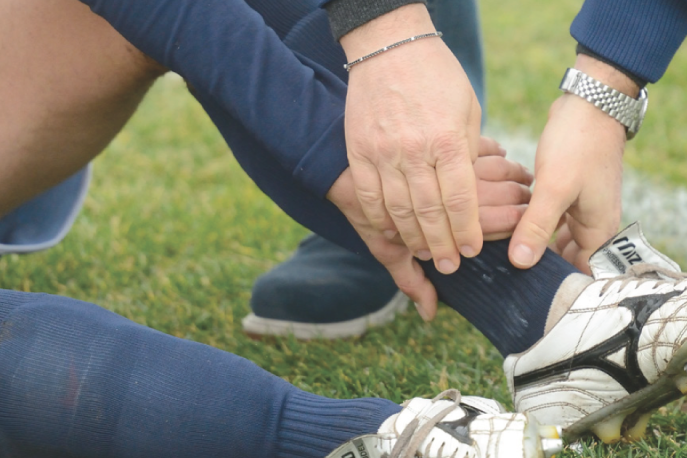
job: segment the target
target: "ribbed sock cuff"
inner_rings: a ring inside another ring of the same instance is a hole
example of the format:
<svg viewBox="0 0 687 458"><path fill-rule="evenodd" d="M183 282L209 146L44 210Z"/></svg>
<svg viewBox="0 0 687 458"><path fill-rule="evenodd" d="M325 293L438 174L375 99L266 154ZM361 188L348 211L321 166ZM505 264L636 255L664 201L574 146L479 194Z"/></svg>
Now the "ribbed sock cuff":
<svg viewBox="0 0 687 458"><path fill-rule="evenodd" d="M4 322L8 315L16 308L30 301L33 295L32 293L28 293L8 290L0 290L0 324Z"/></svg>
<svg viewBox="0 0 687 458"><path fill-rule="evenodd" d="M401 410L400 406L385 399L368 398L347 400L331 399L296 390L290 395L285 403L279 428L277 449L279 458L322 458L343 443L356 436L378 432L377 431L385 419Z"/></svg>

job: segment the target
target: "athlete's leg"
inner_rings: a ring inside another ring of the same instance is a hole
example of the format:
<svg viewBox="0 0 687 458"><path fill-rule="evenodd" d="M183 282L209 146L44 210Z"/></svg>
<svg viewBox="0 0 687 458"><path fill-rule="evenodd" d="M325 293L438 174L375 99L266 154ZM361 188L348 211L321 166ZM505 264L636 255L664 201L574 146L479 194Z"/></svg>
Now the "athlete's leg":
<svg viewBox="0 0 687 458"><path fill-rule="evenodd" d="M83 167L106 146L126 122L153 81L164 69L132 46L104 20L90 11L87 6L73 0L0 0L0 152L0 216L32 197L60 182Z"/></svg>
<svg viewBox="0 0 687 458"><path fill-rule="evenodd" d="M383 442L375 436L366 446L382 449L354 456L375 456L390 452L400 437L419 438L414 448L428 458L447 456L484 456L465 435L474 439L482 450L492 450L490 458L524 458L526 448L543 446L535 430L527 427L528 420L524 415L506 414L495 401L446 393L455 401L414 399L400 416L401 407L386 399L335 400L307 393L233 354L154 331L94 305L64 297L0 290L0 455L4 458L53 458L62 457L99 458L213 458L322 458L350 439L364 434L385 433ZM446 418L437 428L419 428L442 411ZM446 433L458 423L461 429L450 435ZM341 452L337 457L354 455Z"/></svg>
<svg viewBox="0 0 687 458"><path fill-rule="evenodd" d="M304 392L242 358L205 345L176 338L139 325L95 305L62 297L0 290L0 456L7 458L36 458L74 456L94 458L207 457L321 457L351 437L376 431L384 420L401 409L398 405L383 399L333 400Z"/></svg>

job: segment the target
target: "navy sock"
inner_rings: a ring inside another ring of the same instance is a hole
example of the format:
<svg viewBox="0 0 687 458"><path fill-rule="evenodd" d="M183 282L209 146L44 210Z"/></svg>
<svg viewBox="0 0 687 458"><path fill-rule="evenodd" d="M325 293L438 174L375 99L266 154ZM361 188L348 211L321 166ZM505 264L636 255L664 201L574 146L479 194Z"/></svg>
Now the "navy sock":
<svg viewBox="0 0 687 458"><path fill-rule="evenodd" d="M426 274L437 290L440 300L457 311L485 335L504 356L526 350L543 336L548 313L556 292L566 277L579 270L548 249L539 263L529 270L516 269L508 259L509 239L495 242L485 242L481 254L473 259L463 258L457 272L451 275L445 275L436 270L432 261L421 263Z"/></svg>
<svg viewBox="0 0 687 458"><path fill-rule="evenodd" d="M401 409L398 405L382 399L333 400L306 393L240 357L208 346L176 338L137 324L94 305L62 297L0 290L0 457L9 458L78 457L82 458L219 457L322 457L346 440L361 434L375 432L384 420Z"/></svg>

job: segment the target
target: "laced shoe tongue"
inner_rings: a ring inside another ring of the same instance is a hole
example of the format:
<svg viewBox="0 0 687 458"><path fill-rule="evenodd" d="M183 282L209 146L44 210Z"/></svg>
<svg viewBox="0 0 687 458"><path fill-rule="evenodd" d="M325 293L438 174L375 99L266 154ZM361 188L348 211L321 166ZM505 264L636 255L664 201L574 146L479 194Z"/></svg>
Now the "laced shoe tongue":
<svg viewBox="0 0 687 458"><path fill-rule="evenodd" d="M633 265L641 263L650 263L674 272L681 272L680 266L672 260L652 247L645 238L639 223L635 222L610 239L591 256L589 264L595 279L607 279L623 274Z"/></svg>

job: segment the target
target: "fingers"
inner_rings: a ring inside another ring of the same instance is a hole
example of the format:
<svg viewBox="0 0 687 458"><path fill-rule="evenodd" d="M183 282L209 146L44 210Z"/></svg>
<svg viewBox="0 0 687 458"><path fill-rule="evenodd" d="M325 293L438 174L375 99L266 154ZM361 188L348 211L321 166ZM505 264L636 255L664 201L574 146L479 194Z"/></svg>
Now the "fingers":
<svg viewBox="0 0 687 458"><path fill-rule="evenodd" d="M525 167L517 162L511 161L499 156L488 156L486 157L480 156L474 165L474 171L477 178L481 180L492 181L514 181L530 187L534 180L534 175Z"/></svg>
<svg viewBox="0 0 687 458"><path fill-rule="evenodd" d="M364 238L371 252L388 271L401 291L413 300L420 315L426 321L431 321L436 314L438 300L435 288L425 276L424 272L410 252L405 246L394 245L373 231L359 229L365 229L367 223L361 219L356 222L349 218L353 225L360 234L366 234Z"/></svg>
<svg viewBox="0 0 687 458"><path fill-rule="evenodd" d="M352 213L349 209L347 216L356 230L362 236L371 252L388 271L401 291L413 300L420 315L426 321L431 321L436 314L437 306L437 294L434 287L425 276L424 272L406 246L394 244L369 227L367 221L363 218L350 218Z"/></svg>
<svg viewBox="0 0 687 458"><path fill-rule="evenodd" d="M352 162L351 167L356 185L356 193L366 215L374 228L383 232L390 240L399 232L403 241L413 254L423 260L433 259L438 270L446 275L456 271L460 263L460 255L473 256L481 249L481 231L477 206L476 184L471 161L467 159L460 160L464 155L453 154L453 161L447 159L433 167L425 162L419 161L400 170L394 166L382 164L375 166L364 160ZM517 172L502 164L500 174L517 176Z"/></svg>
<svg viewBox="0 0 687 458"><path fill-rule="evenodd" d="M484 241L490 241L499 240L510 237L525 212L527 205L507 205L509 206L491 207L479 207L480 223L484 233Z"/></svg>
<svg viewBox="0 0 687 458"><path fill-rule="evenodd" d="M525 204L529 202L531 197L531 191L529 187L513 181L493 182L479 180L477 183L477 190L479 205L480 207Z"/></svg>
<svg viewBox="0 0 687 458"><path fill-rule="evenodd" d="M479 223L479 216L475 172L469 154L465 152L455 156L451 154L439 154L436 165L436 172L442 196L442 202L448 218L455 243L462 255L468 257L476 256L482 249L482 232Z"/></svg>
<svg viewBox="0 0 687 458"><path fill-rule="evenodd" d="M514 266L524 269L531 267L539 261L551 239L563 214L572 203L567 201L565 195L559 196L554 192L554 188L542 183L537 183L528 207L514 232L509 248L509 259Z"/></svg>
<svg viewBox="0 0 687 458"><path fill-rule="evenodd" d="M371 252L389 271L400 289L415 302L422 317L426 320L431 320L436 313L437 295L433 285L426 279L424 272L413 258L412 254L405 245L400 245L389 240L371 226L370 222L363 212L360 203L356 197L351 168L347 168L333 185L326 197L339 208L366 244Z"/></svg>
<svg viewBox="0 0 687 458"><path fill-rule="evenodd" d="M569 228L574 245L577 249L573 252L567 247L568 252L563 251L563 255L565 259L574 264L577 268L586 273L591 273L588 263L589 259L595 251L617 232L620 218L619 213L614 215L612 210L608 210L603 216L590 211L591 219L595 222L602 223L595 227L590 225L583 224L582 220L572 216L584 212L573 211L573 215L568 215L566 224Z"/></svg>
<svg viewBox="0 0 687 458"><path fill-rule="evenodd" d="M563 248L561 252L557 253L567 261L572 264L582 272L588 275L591 275L591 270L588 263L589 255L591 254L580 248L577 244L574 239L571 238L567 244Z"/></svg>
<svg viewBox="0 0 687 458"><path fill-rule="evenodd" d="M407 182L406 176L398 170L391 168L384 174L387 178L383 184L386 209L398 230L405 244L411 252L421 260L430 260L433 256L448 257L454 258L457 254L454 246L449 246L444 251L439 245L428 243L424 234L439 231L446 225L446 220L438 220L436 228L428 224L422 225L416 210L421 205L431 205L441 201L439 189L435 186L434 169L426 165L416 170L416 186L419 186L428 193L415 198L421 201L414 201L411 191L413 186L413 182ZM450 234L447 230L443 232L443 236L450 239ZM425 203L424 199L430 203Z"/></svg>
<svg viewBox="0 0 687 458"><path fill-rule="evenodd" d="M361 204L362 210L373 227L385 234L389 240L396 234L396 227L386 208L382 186L382 182L377 169L373 164L365 160L355 160L351 159L351 167L347 170L351 171L357 198Z"/></svg>
<svg viewBox="0 0 687 458"><path fill-rule="evenodd" d="M456 246L451 229L451 223L446 209L443 204L444 196L437 180L437 174L434 168L427 165L415 166L407 175L408 185L410 189L410 200L412 204L411 212L414 208L414 216L419 224L436 267L441 273L448 274L456 271L460 263L460 254Z"/></svg>
<svg viewBox="0 0 687 458"><path fill-rule="evenodd" d="M495 140L491 138L487 137L481 136L479 140L479 146L478 153L479 157L496 156L506 157L506 150Z"/></svg>
<svg viewBox="0 0 687 458"><path fill-rule="evenodd" d="M402 292L411 298L414 302L417 310L424 321L430 321L434 319L437 309L437 295L433 286L425 276L424 272L417 262L411 257L405 257L398 261L388 261L387 263L381 262L389 271L396 284Z"/></svg>
<svg viewBox="0 0 687 458"><path fill-rule="evenodd" d="M495 140L482 137L480 141L480 155L474 165L475 174L478 179L477 184L477 191L479 207L479 217L484 239L488 241L500 240L511 236L526 209L531 197L530 187L534 178L531 172L521 164L505 159L505 152Z"/></svg>

